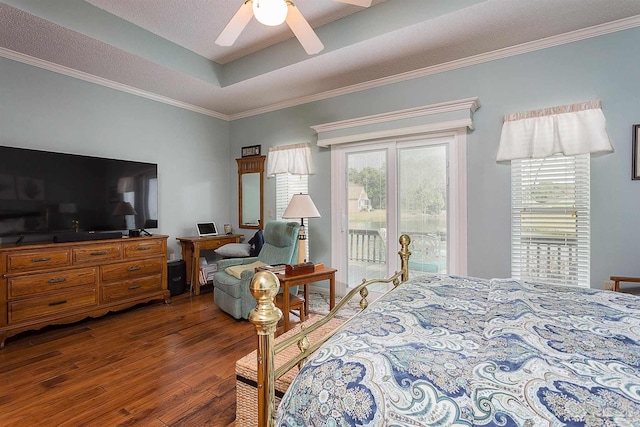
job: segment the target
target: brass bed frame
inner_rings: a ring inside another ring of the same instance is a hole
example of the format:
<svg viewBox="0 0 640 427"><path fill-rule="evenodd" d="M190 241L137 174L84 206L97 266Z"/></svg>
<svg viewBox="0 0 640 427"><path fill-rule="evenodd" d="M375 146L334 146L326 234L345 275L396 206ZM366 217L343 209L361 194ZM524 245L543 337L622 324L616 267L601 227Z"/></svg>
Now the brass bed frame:
<svg viewBox="0 0 640 427"><path fill-rule="evenodd" d="M412 239L404 233L399 239L401 248L398 253L401 260L401 270L390 277L385 279L363 279L362 283L353 289L324 317L308 327L303 326L300 332L275 344L275 335L277 324L283 313L275 306L274 299L279 289L279 281L273 272L263 271L255 274L250 286L251 293L257 299L257 306L249 313L249 321L255 325L258 337L257 360L258 421L259 427L270 427L274 425L275 417L275 380L297 365L301 367L305 360L335 333L340 330L342 326L325 335L314 343L310 344L307 336L329 322L358 292L361 296L360 307L364 310L367 306L368 286L375 283L393 283L394 287L389 292L408 280L410 251L408 247ZM296 343L301 352L275 370L274 364L275 355Z"/></svg>

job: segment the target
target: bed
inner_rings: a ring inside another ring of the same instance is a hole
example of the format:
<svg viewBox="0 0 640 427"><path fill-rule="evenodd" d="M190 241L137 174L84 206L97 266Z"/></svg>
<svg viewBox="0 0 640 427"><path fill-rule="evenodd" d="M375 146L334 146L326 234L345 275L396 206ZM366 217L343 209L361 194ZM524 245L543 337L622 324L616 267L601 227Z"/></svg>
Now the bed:
<svg viewBox="0 0 640 427"><path fill-rule="evenodd" d="M504 279L489 280L445 275L425 275L402 283L349 321L313 352L287 390L277 409L274 425L281 426L560 426L640 426L640 300L635 296L616 292L555 286ZM267 409L261 425L271 425L272 406ZM266 365L264 375L267 389L272 374Z"/></svg>

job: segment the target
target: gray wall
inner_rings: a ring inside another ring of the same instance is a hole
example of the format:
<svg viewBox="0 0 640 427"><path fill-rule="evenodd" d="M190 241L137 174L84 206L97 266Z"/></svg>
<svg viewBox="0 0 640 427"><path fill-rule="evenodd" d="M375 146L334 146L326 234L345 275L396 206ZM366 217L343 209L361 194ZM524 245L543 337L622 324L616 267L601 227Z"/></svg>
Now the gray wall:
<svg viewBox="0 0 640 427"><path fill-rule="evenodd" d="M317 140L309 126L400 109L477 96L482 106L474 115L475 130L468 135L468 274L481 277L508 277L510 273L510 165L495 163L503 114L598 99L602 101L608 132L615 150L613 154L592 158L591 199L592 206L591 273L592 287L600 288L609 275L640 275L638 252L640 236L636 213L640 212L640 181L631 181L631 126L640 122L640 57L636 55L640 29L632 29L616 33L461 69L235 121L231 123L231 157L239 157L241 145L261 144L265 154L270 146ZM310 192L323 217L310 220L311 248L314 260L331 263L330 234L322 231L331 229L330 150L314 147L317 174L309 179ZM275 181L267 179L265 190L266 212L275 208Z"/></svg>
<svg viewBox="0 0 640 427"><path fill-rule="evenodd" d="M0 58L0 145L157 163L159 178L159 229L153 232L169 235L169 253L180 253L175 237L194 235L196 221L214 219L220 224L236 221L227 203L235 182L229 182L229 123L213 118L135 96L9 60Z"/></svg>
<svg viewBox="0 0 640 427"><path fill-rule="evenodd" d="M640 122L640 57L636 54L640 28L616 33L514 57L308 104L229 123L5 59L0 59L0 144L159 163L160 233L169 235L170 252L178 252L175 237L193 234L196 220L214 219L218 224L230 223L237 226L237 176L235 160L242 146L261 144L264 152L271 146L316 140L312 125L440 102L478 96L482 105L474 116L475 130L468 135L468 274L481 277L507 277L510 271L509 166L495 162L503 114L596 99L601 99L615 153L592 159L592 287L600 287L609 275L640 275L637 256L640 231L635 214L640 211L640 181L631 181L631 125ZM313 147L317 174L309 179L310 191L323 217L309 221L312 236L311 251L315 260L330 264L330 195L330 150ZM275 210L275 181L267 178L265 190L266 212Z"/></svg>

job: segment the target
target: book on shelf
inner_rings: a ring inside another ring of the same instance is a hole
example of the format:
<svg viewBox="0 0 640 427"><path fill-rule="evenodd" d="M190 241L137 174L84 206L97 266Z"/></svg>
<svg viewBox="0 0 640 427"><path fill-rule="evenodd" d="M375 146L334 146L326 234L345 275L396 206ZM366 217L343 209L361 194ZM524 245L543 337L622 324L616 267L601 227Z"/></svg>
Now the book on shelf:
<svg viewBox="0 0 640 427"><path fill-rule="evenodd" d="M213 277L215 273L217 270L217 264L209 264L207 265L201 266L199 270L200 279L200 283L201 285L205 285L208 283L213 281Z"/></svg>

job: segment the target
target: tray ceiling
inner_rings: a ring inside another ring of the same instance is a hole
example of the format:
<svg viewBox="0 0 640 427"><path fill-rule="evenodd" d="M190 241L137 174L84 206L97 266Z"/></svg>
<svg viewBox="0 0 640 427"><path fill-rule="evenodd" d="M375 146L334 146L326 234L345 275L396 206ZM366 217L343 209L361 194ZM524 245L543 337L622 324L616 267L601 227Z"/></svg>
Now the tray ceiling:
<svg viewBox="0 0 640 427"><path fill-rule="evenodd" d="M375 0L369 9L348 5L331 0L299 0L295 3L326 46L318 55L308 56L286 25L266 27L252 20L232 47L219 47L213 42L241 4L243 0L52 0L48 1L6 0L0 2L0 56L16 60L223 119L230 120L466 65L640 25L640 1L633 0Z"/></svg>

